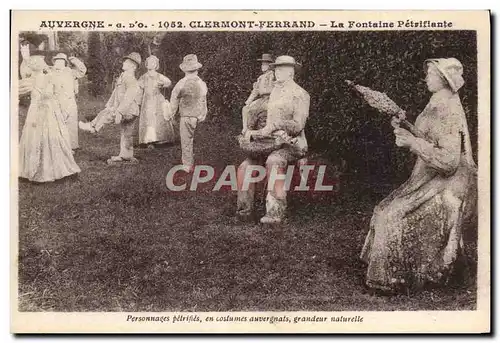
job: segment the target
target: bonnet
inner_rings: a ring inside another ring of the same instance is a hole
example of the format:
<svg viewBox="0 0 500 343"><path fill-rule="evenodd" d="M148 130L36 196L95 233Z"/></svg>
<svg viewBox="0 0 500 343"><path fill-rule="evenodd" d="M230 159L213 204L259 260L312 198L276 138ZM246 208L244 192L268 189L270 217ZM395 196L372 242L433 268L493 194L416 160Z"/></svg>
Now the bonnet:
<svg viewBox="0 0 500 343"><path fill-rule="evenodd" d="M460 61L455 58L438 58L434 59L427 59L424 63L425 67L430 64L434 65L439 72L448 83L452 91L455 93L464 85L463 72L463 67Z"/></svg>

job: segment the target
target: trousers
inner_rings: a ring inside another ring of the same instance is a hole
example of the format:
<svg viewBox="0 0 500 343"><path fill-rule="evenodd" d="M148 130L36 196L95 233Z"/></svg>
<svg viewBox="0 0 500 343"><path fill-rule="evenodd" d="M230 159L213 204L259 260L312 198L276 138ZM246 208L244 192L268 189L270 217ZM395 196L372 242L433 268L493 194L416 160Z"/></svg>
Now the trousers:
<svg viewBox="0 0 500 343"><path fill-rule="evenodd" d="M237 199L237 211L241 214L248 214L252 213L254 208L255 184L250 183L248 189L243 189L243 184L244 180L247 175L246 170L249 166L256 165L260 165L264 164L264 160L259 160L248 158L239 166L237 173L238 188ZM266 216L274 218L284 218L286 213L287 203L286 197L287 193L283 180L276 180L273 188L267 191L266 202ZM302 156L291 150L287 149L279 149L270 154L265 161L268 178L273 168L277 168L277 173L281 175L286 173L286 169L288 165L297 162Z"/></svg>
<svg viewBox="0 0 500 343"><path fill-rule="evenodd" d="M183 165L191 167L194 165L194 154L193 150L194 136L198 121L197 117L181 117L179 126L182 154L182 161Z"/></svg>
<svg viewBox="0 0 500 343"><path fill-rule="evenodd" d="M131 118L122 120L120 124L120 149L119 156L125 159L130 159L134 157L133 140L135 127L137 120L137 116L132 116ZM104 109L93 119L91 123L97 132L102 129L106 125L114 123L114 112Z"/></svg>

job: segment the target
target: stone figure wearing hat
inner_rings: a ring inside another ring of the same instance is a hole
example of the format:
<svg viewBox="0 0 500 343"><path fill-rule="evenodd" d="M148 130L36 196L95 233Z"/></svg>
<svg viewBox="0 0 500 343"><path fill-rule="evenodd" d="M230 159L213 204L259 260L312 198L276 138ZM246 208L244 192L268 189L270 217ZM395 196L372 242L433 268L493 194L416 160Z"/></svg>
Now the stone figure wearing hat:
<svg viewBox="0 0 500 343"><path fill-rule="evenodd" d="M62 112L54 94L54 84L52 80L53 75L45 61L44 56L32 55L25 61L30 70L30 76L20 80L19 89L21 94L30 94L30 103L19 144L19 177L35 182L50 182L79 173L80 169L74 159L71 148L68 131L65 121L65 116Z"/></svg>
<svg viewBox="0 0 500 343"><path fill-rule="evenodd" d="M463 250L462 232L469 227L474 230L477 224L477 169L473 158L467 122L458 91L464 84L462 64L456 58L439 58L426 61L425 65L427 89L432 93L428 104L418 116L415 122L415 128L421 133L418 137L399 126L402 118L394 117L393 122L396 146L407 149L417 157L411 176L405 183L391 193L375 207L370 223L369 231L361 252L361 259L367 263L366 282L367 286L377 291L388 292L405 292L409 289L418 290L428 284L445 284L454 269L455 263Z"/></svg>
<svg viewBox="0 0 500 343"><path fill-rule="evenodd" d="M59 103L64 116L67 118L66 121L68 128L72 150L79 148L78 135L78 110L75 95L77 92L77 80L83 77L86 73L87 69L83 62L75 57L67 57L67 55L63 53L58 53L52 58L53 66L52 68L53 80L55 87L55 94L56 98Z"/></svg>
<svg viewBox="0 0 500 343"><path fill-rule="evenodd" d="M134 73L141 64L141 57L138 53L134 52L123 58L122 74L119 76L114 89L104 109L90 122L79 122L79 126L82 130L93 133L99 132L105 125L113 123L121 125L120 151L118 156L112 156L107 163L131 162L136 163L133 153L133 137L136 119L139 115L139 106L142 96L141 89Z"/></svg>
<svg viewBox="0 0 500 343"><path fill-rule="evenodd" d="M274 74L270 66L273 61L272 54L265 53L258 61L261 62L261 67L262 73L254 84L251 94L245 102L245 105L242 110L242 118L243 126L242 133L249 129L255 129L258 122L258 116L266 111L270 93L272 91L274 80Z"/></svg>
<svg viewBox="0 0 500 343"><path fill-rule="evenodd" d="M194 136L198 123L205 120L207 113L207 93L208 91L206 83L198 76L198 71L203 65L198 62L197 55L191 54L185 56L182 63L179 67L185 73L185 77L180 80L175 86L171 94L170 104L172 117L179 113L180 119L179 125L181 144L183 169L187 172L193 171L194 163L194 159L193 144Z"/></svg>
<svg viewBox="0 0 500 343"><path fill-rule="evenodd" d="M253 158L248 158L239 166L237 174L239 186L237 204L237 216L245 218L253 215L255 186L251 184L248 190L242 189L240 186L247 175L246 170L251 165L265 164L269 178L273 170L279 175L284 175L288 164L295 163L305 156L308 148L304 128L309 115L310 95L294 81L295 70L299 65L292 56L279 56L274 63L271 63L276 79L267 104L267 117L265 126L258 130L248 130L245 135L249 140L253 136L270 136L279 139L284 136L291 138L288 144L284 144L278 149L269 154L265 160L257 160ZM269 187L266 199L266 215L261 219L261 223L268 224L280 223L285 217L287 204L286 199L286 190L282 182L277 181Z"/></svg>
<svg viewBox="0 0 500 343"><path fill-rule="evenodd" d="M175 129L172 121L165 117L165 106L169 105L161 92L162 88L169 87L172 83L170 79L158 72L159 64L159 60L156 56L152 55L146 59L145 63L148 71L139 78L139 85L143 91L141 103L141 111L139 121L139 144L147 144L149 148L154 148L154 144L161 143L166 143L175 141L176 137Z"/></svg>

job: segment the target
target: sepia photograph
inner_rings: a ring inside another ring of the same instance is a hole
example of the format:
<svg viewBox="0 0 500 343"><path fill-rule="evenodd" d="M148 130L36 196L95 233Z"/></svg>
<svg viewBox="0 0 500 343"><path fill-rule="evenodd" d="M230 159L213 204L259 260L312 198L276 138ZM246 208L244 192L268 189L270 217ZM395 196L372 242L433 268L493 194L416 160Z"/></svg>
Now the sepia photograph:
<svg viewBox="0 0 500 343"><path fill-rule="evenodd" d="M489 223L481 228L479 197L489 197L489 180L481 190L477 168L489 167L489 160L481 161L481 149L489 156L489 128L480 136L480 120L489 120L490 113L481 113L481 102L489 103L489 89L481 89L480 54L478 29L452 28L452 20L402 20L345 20L294 18L205 20L147 20L148 12L142 12L142 23L115 25L99 20L40 20L23 30L19 10L19 30L13 30L12 75L17 79L13 86L12 166L17 222L12 223L16 265L14 310L21 314L54 313L123 313L123 325L139 322L245 324L363 323L363 313L450 311L467 313L478 311L478 293L489 294L489 279L479 287L481 262L489 269L488 261L481 261L480 238L489 235Z"/></svg>

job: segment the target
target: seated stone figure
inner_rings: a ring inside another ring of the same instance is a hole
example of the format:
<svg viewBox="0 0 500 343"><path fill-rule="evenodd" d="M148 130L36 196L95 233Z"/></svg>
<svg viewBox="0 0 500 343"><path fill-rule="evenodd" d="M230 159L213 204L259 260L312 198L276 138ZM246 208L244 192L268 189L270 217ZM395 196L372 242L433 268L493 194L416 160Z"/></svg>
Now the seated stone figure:
<svg viewBox="0 0 500 343"><path fill-rule="evenodd" d="M261 69L263 73L259 76L257 80L253 85L252 91L245 103L245 105L242 110L242 120L243 124L242 133L244 133L248 128L255 127L259 121L264 120L265 125L265 118L263 112L266 112L270 94L274 85L274 74L269 65L274 61L270 54L263 54L261 59L257 60L261 62Z"/></svg>
<svg viewBox="0 0 500 343"><path fill-rule="evenodd" d="M237 215L241 217L252 216L254 205L255 184L249 184L249 189L244 189L245 178L249 177L247 170L248 166L265 164L267 169L267 176L271 175L271 171L275 171L278 176L283 176L288 165L304 157L307 151L307 141L305 136L304 129L309 113L310 98L308 93L293 81L295 69L299 65L292 56L280 56L271 66L275 68L275 75L277 80L270 95L267 110L266 126L258 129L251 129L246 131L243 139L249 141L254 137L270 137L277 143L276 148L265 154L249 156L239 167L237 172L238 186ZM266 214L260 221L264 224L272 224L279 223L284 219L286 211L286 190L284 186L284 181L278 180L271 185L266 198Z"/></svg>

